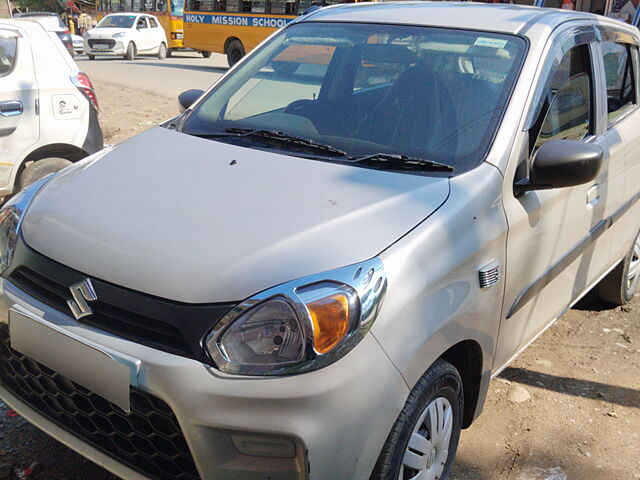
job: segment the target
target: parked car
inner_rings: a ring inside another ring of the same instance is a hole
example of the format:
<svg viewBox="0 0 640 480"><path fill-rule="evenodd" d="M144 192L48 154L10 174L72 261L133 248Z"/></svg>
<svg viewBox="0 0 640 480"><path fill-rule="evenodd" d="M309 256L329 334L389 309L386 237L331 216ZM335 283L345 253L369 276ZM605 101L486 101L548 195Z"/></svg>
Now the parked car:
<svg viewBox="0 0 640 480"><path fill-rule="evenodd" d="M285 27L236 65L208 91L181 94L182 115L31 186L1 211L0 397L26 419L123 478L373 480L448 479L461 431L481 413L490 380L592 287L607 301L623 305L635 295L640 279L640 142L638 94L638 30L616 21L584 13L503 5L406 2L334 6L316 11Z"/></svg>
<svg viewBox="0 0 640 480"><path fill-rule="evenodd" d="M26 19L40 22L47 31L54 32L58 37L72 57L74 56L74 48L70 31L61 18L57 13L49 12L23 12L17 13L12 16L17 19Z"/></svg>
<svg viewBox="0 0 640 480"><path fill-rule="evenodd" d="M94 89L88 76L80 70L53 33L48 32L37 22L0 19L0 197L7 197L39 179L102 149L103 145L102 133L98 120L98 105Z"/></svg>
<svg viewBox="0 0 640 480"><path fill-rule="evenodd" d="M72 35L72 41L74 52L78 54L82 54L84 51L84 40L82 36L76 35Z"/></svg>
<svg viewBox="0 0 640 480"><path fill-rule="evenodd" d="M161 60L167 57L166 35L164 29L154 16L144 14L122 13L106 15L94 28L87 31L84 37L85 41L84 50L90 60L94 60L96 55L124 56L125 59L132 60L139 54L150 54L157 55Z"/></svg>

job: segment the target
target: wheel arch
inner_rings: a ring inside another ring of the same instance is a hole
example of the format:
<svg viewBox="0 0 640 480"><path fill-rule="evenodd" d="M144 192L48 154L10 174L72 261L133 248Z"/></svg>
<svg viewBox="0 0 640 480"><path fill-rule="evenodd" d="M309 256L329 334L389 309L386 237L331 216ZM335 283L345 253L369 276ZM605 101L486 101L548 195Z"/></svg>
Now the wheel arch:
<svg viewBox="0 0 640 480"><path fill-rule="evenodd" d="M477 409L480 400L483 380L483 354L481 345L477 341L469 339L459 342L451 347L438 357L447 361L453 365L458 371L461 377L463 383L464 397L464 405L462 426L467 429L476 417Z"/></svg>
<svg viewBox="0 0 640 480"><path fill-rule="evenodd" d="M89 153L82 149L74 145L62 143L51 144L40 147L31 152L21 160L18 168L14 168L13 171L10 184L13 192L15 189L15 184L16 180L24 170L29 163L46 158L53 157L59 157L70 161L74 163L89 155Z"/></svg>

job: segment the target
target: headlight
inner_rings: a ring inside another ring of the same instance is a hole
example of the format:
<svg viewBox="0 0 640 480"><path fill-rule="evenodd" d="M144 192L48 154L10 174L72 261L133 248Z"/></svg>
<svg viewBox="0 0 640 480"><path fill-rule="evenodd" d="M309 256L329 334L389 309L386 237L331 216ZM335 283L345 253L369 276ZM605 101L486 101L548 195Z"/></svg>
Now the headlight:
<svg viewBox="0 0 640 480"><path fill-rule="evenodd" d="M247 300L230 311L214 328L205 341L207 350L218 368L228 373L252 375L278 375L295 373L317 369L334 362L346 354L363 338L377 316L386 288L386 275L381 261L377 258L368 261L287 283L263 292Z"/></svg>
<svg viewBox="0 0 640 480"><path fill-rule="evenodd" d="M11 265L19 233L19 227L25 212L28 206L38 191L50 180L51 175L32 184L25 189L14 196L0 209L0 275Z"/></svg>
<svg viewBox="0 0 640 480"><path fill-rule="evenodd" d="M125 36L125 32L120 32L115 34L111 37L114 38L121 38Z"/></svg>

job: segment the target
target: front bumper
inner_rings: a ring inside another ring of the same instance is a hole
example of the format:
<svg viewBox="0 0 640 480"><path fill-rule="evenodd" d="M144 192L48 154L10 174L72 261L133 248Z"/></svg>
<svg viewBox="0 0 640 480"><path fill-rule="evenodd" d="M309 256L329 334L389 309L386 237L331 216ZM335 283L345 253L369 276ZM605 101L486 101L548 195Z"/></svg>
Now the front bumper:
<svg viewBox="0 0 640 480"><path fill-rule="evenodd" d="M175 414L200 476L207 479L278 479L355 480L368 478L382 446L409 392L407 386L371 334L367 335L353 351L336 363L317 371L284 377L252 378L226 375L197 361L152 349L87 326L31 297L6 280L0 280L0 323L8 323L8 309L19 309L40 322L81 339L116 358L124 356L140 360L137 387L163 400ZM43 416L34 408L5 389L0 376L0 397L28 420L62 442L123 478L148 478L121 462L105 454ZM239 452L248 444L267 446L293 445L288 455Z"/></svg>
<svg viewBox="0 0 640 480"><path fill-rule="evenodd" d="M124 44L122 41L116 40L111 48L104 49L92 48L89 44L87 40L85 40L84 45L84 53L90 55L126 55L126 49Z"/></svg>

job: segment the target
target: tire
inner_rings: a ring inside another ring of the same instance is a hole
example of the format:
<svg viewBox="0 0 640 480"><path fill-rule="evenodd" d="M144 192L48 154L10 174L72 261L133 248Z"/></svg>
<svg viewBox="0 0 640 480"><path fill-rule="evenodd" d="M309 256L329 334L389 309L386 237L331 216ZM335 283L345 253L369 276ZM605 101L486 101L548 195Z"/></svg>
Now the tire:
<svg viewBox="0 0 640 480"><path fill-rule="evenodd" d="M436 361L414 386L382 449L370 479L375 480L402 480L413 478L423 470L424 474L420 478L436 478L443 480L448 478L457 448L461 429L464 397L462 383L459 373L449 362L441 359ZM435 422L436 430L441 430L434 437L431 433L432 418ZM442 424L438 420L439 410L445 415ZM410 464L421 468L409 468Z"/></svg>
<svg viewBox="0 0 640 480"><path fill-rule="evenodd" d="M135 58L136 50L135 46L132 41L127 45L127 50L124 59L132 61Z"/></svg>
<svg viewBox="0 0 640 480"><path fill-rule="evenodd" d="M167 58L171 58L173 54L173 49L168 49L166 55Z"/></svg>
<svg viewBox="0 0 640 480"><path fill-rule="evenodd" d="M158 50L158 59L160 60L164 60L167 56L167 48L165 44L163 43L161 43Z"/></svg>
<svg viewBox="0 0 640 480"><path fill-rule="evenodd" d="M632 247L625 257L616 268L609 273L597 286L597 294L603 300L617 306L623 305L631 301L638 289L640 282L640 231L634 239Z"/></svg>
<svg viewBox="0 0 640 480"><path fill-rule="evenodd" d="M91 61L95 60L96 56L95 58L95 55L90 55L89 53L88 58Z"/></svg>
<svg viewBox="0 0 640 480"><path fill-rule="evenodd" d="M206 59L211 57L212 52L206 51L202 51L200 52L203 57L204 58Z"/></svg>
<svg viewBox="0 0 640 480"><path fill-rule="evenodd" d="M231 67L241 59L245 54L244 48L242 44L238 39L233 39L229 44L227 48L227 58L229 67Z"/></svg>
<svg viewBox="0 0 640 480"><path fill-rule="evenodd" d="M18 180L18 186L20 190L52 173L56 172L72 164L72 162L61 158L51 157L35 161L26 167L21 173Z"/></svg>

